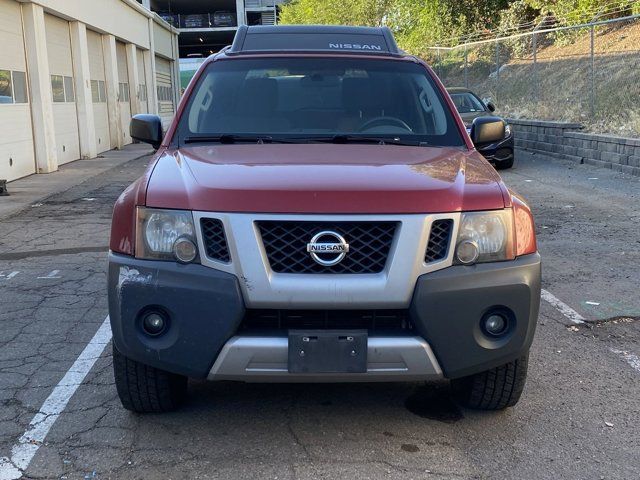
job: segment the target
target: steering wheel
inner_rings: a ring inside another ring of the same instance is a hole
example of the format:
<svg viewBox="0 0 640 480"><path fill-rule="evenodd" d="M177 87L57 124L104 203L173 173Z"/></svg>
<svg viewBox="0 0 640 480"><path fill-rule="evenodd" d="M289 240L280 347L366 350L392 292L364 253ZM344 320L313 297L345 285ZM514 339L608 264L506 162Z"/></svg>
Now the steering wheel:
<svg viewBox="0 0 640 480"><path fill-rule="evenodd" d="M367 121L359 127L358 131L361 132L376 126L393 124L400 127L405 129L410 132L413 132L412 128L404 121L396 117L386 116L380 116L371 119Z"/></svg>

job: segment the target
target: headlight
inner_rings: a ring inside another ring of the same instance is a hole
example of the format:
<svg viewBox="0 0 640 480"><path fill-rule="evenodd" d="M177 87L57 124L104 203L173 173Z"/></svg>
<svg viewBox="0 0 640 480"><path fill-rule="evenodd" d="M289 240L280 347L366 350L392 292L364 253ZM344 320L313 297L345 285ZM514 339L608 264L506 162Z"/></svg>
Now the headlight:
<svg viewBox="0 0 640 480"><path fill-rule="evenodd" d="M510 134L512 133L511 126L509 124L505 124L505 133L504 138L507 138L512 135Z"/></svg>
<svg viewBox="0 0 640 480"><path fill-rule="evenodd" d="M456 245L454 263L466 265L482 262L509 260L514 259L513 238L513 218L511 209L499 210L501 211L470 212L462 214Z"/></svg>
<svg viewBox="0 0 640 480"><path fill-rule="evenodd" d="M195 229L191 212L187 211L144 208L138 207L137 212L136 245L135 252L136 258L145 259L168 260L177 260L183 263L188 263L196 259L197 253Z"/></svg>

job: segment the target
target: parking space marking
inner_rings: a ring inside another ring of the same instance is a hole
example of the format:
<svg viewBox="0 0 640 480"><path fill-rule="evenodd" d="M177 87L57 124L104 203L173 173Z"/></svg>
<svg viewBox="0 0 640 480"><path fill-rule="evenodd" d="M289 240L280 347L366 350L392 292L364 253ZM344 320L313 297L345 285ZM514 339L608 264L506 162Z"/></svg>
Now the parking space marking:
<svg viewBox="0 0 640 480"><path fill-rule="evenodd" d="M611 348L610 347L610 351L616 354L621 356L629 365L639 373L640 373L640 357L627 351Z"/></svg>
<svg viewBox="0 0 640 480"><path fill-rule="evenodd" d="M573 323L577 324L581 324L585 323L585 318L566 304L560 300L548 291L542 288L541 293L541 297L550 304L554 307L568 319Z"/></svg>
<svg viewBox="0 0 640 480"><path fill-rule="evenodd" d="M71 398L81 384L112 338L112 334L108 315L91 340L45 401L39 411L32 419L28 428L13 447L10 458L0 456L0 480L16 480L22 477L47 435L52 426L63 411Z"/></svg>
<svg viewBox="0 0 640 480"><path fill-rule="evenodd" d="M6 275L4 275L4 271L0 273L0 278L5 278L3 279L9 280L11 279L20 273L19 271L13 271Z"/></svg>
<svg viewBox="0 0 640 480"><path fill-rule="evenodd" d="M52 270L48 275L44 276L36 277L39 279L58 279L62 277L58 276L59 272L60 274L60 270Z"/></svg>

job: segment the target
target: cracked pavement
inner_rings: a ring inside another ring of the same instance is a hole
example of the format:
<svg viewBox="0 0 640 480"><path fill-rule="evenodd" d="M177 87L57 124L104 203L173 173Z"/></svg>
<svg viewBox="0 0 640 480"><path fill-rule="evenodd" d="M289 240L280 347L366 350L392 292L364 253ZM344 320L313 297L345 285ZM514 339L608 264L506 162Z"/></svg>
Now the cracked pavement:
<svg viewBox="0 0 640 480"><path fill-rule="evenodd" d="M235 478L276 479L486 479L548 478L553 479L635 479L640 477L640 373L617 351L640 356L640 297L640 213L634 207L640 199L640 179L584 165L577 165L520 153L513 170L502 173L507 183L530 201L536 217L545 288L589 320L586 325L574 325L551 305L543 302L530 362L529 378L521 402L514 408L497 414L460 409L450 398L448 384L359 384L273 385L190 382L188 403L178 412L161 415L134 415L120 407L113 380L110 347L106 348L49 432L25 473L25 478L184 479ZM115 168L0 221L0 457L7 456L51 392L95 334L107 314L106 289L106 257L112 204L124 187L142 173L148 157Z"/></svg>

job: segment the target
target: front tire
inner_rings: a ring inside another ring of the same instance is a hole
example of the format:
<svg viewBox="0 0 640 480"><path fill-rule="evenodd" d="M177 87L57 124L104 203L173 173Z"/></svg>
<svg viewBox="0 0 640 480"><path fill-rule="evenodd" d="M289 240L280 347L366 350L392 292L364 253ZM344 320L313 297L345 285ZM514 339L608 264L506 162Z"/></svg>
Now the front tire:
<svg viewBox="0 0 640 480"><path fill-rule="evenodd" d="M161 413L175 410L182 404L186 396L187 386L187 377L167 372L141 363L124 356L113 344L113 362L116 388L123 407L128 410L139 413Z"/></svg>
<svg viewBox="0 0 640 480"><path fill-rule="evenodd" d="M520 358L501 366L470 376L452 380L452 387L455 394L462 405L470 408L484 410L501 410L515 405L519 400L526 381L528 361L528 354Z"/></svg>

